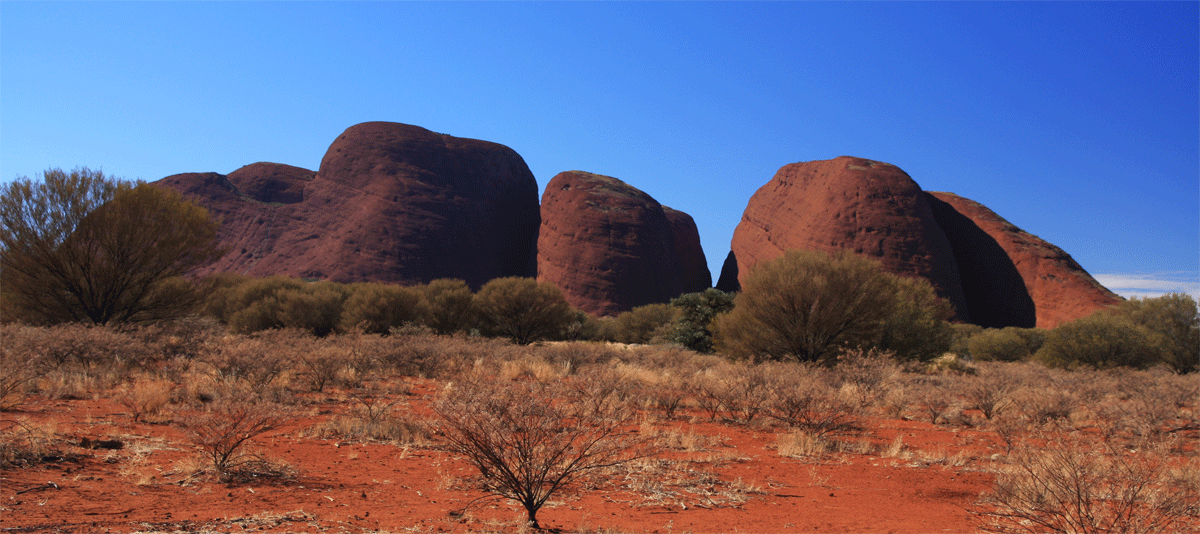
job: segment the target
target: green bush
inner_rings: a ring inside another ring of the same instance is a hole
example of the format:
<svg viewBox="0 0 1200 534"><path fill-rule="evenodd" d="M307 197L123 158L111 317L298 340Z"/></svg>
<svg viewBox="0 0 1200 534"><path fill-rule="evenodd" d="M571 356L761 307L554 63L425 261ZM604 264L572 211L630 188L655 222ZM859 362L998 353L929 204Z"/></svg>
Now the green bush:
<svg viewBox="0 0 1200 534"><path fill-rule="evenodd" d="M733 310L717 319L715 337L718 349L734 357L751 359L831 362L841 349L876 347L894 352L901 358L927 359L939 355L949 347L951 332L944 323L952 309L936 296L931 285L923 280L903 278L884 272L878 262L844 251L831 255L822 252L794 250L775 260L758 264L745 279L742 291L735 297Z"/></svg>
<svg viewBox="0 0 1200 534"><path fill-rule="evenodd" d="M428 325L437 333L444 335L467 331L478 327L478 321L473 308L474 296L465 281L456 279L438 279L419 287Z"/></svg>
<svg viewBox="0 0 1200 534"><path fill-rule="evenodd" d="M342 307L348 295L345 285L328 282L309 283L281 276L258 279L225 279L217 282L217 286L203 308L236 332L247 333L279 328L301 328L321 337L336 331L341 320Z"/></svg>
<svg viewBox="0 0 1200 534"><path fill-rule="evenodd" d="M681 314L677 320L674 331L671 336L671 341L700 353L710 353L713 349L713 334L710 328L714 318L733 309L734 295L711 287L705 291L685 294L673 299L670 304L681 310Z"/></svg>
<svg viewBox="0 0 1200 534"><path fill-rule="evenodd" d="M1020 361L1029 358L1032 354L1025 339L1016 333L1007 329L986 329L971 337L968 343L969 353L974 360L981 361Z"/></svg>
<svg viewBox="0 0 1200 534"><path fill-rule="evenodd" d="M357 330L372 334L386 334L394 327L398 327L408 323L418 323L424 320L422 306L422 292L414 288L376 283L361 283L351 285L341 313L340 330L346 332Z"/></svg>
<svg viewBox="0 0 1200 534"><path fill-rule="evenodd" d="M1067 368L1085 366L1100 369L1119 367L1145 368L1161 362L1162 352L1155 342L1155 333L1132 321L1129 317L1109 312L1101 312L1059 326L1048 333L1042 346L1035 357L1049 366Z"/></svg>
<svg viewBox="0 0 1200 534"><path fill-rule="evenodd" d="M1170 293L1160 297L1152 298L1132 298L1120 306L1120 312L1126 315L1135 323L1151 330L1156 334L1156 343L1162 352L1162 362L1169 366L1177 373L1186 373L1196 371L1200 365L1200 311L1194 298L1184 293Z"/></svg>
<svg viewBox="0 0 1200 534"><path fill-rule="evenodd" d="M560 338L577 317L558 287L546 282L540 282L531 278L507 277L494 279L483 286L475 296L474 305L488 333L509 338L518 344L528 344L539 340Z"/></svg>
<svg viewBox="0 0 1200 534"><path fill-rule="evenodd" d="M667 304L651 304L637 307L618 315L613 322L613 333L614 341L633 344L649 344L660 341L664 341L668 336L667 330L673 328L676 320L680 315L680 309Z"/></svg>

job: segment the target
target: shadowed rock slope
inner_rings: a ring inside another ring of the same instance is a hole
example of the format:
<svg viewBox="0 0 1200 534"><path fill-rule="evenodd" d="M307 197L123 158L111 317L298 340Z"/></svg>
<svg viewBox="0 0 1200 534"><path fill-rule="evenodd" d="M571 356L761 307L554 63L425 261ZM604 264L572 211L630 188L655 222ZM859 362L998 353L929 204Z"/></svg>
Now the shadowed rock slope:
<svg viewBox="0 0 1200 534"><path fill-rule="evenodd" d="M542 198L540 231L538 243L538 279L558 285L572 305L596 316L613 315L644 304L666 302L682 293L706 289L711 283L694 222L687 214L664 207L646 193L615 178L579 171L568 171L556 175L547 186Z"/></svg>
<svg viewBox="0 0 1200 534"><path fill-rule="evenodd" d="M222 219L222 240L232 250L206 272L233 271L259 276L279 274L343 282L374 281L415 284L438 278L461 278L476 288L492 278L506 276L534 276L539 213L537 184L522 158L510 148L494 143L439 134L414 126L381 121L353 125L331 144L317 173L277 164L254 164L224 176L215 173L174 175L156 183L179 190Z"/></svg>
<svg viewBox="0 0 1200 534"><path fill-rule="evenodd" d="M977 202L946 192L926 192L940 224L952 241L973 321L984 326L1014 326L1052 328L1119 303L1122 299L1100 284L1063 250L1017 227Z"/></svg>

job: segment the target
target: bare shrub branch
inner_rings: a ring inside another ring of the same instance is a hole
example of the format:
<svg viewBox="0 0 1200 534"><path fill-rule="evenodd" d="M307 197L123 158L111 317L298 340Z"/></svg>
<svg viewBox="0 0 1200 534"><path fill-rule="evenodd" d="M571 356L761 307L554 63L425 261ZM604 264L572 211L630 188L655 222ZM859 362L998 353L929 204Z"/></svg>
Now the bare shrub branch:
<svg viewBox="0 0 1200 534"><path fill-rule="evenodd" d="M185 419L184 426L190 440L201 449L203 455L210 463L221 481L227 482L238 479L243 475L257 474L244 472L242 468L261 463L261 459L246 453L245 446L256 437L279 428L286 419L286 409L279 405L248 397L237 397L216 402L205 412Z"/></svg>
<svg viewBox="0 0 1200 534"><path fill-rule="evenodd" d="M598 410L595 403L583 401L578 389L566 387L560 382L541 382L532 380L502 381L490 377L472 376L449 387L434 408L441 418L441 435L452 450L463 455L479 470L478 487L486 494L516 501L525 508L531 525L538 529L537 512L553 494L565 492L603 470L640 457L642 441L622 429L632 422L633 411L616 404L608 404Z"/></svg>
<svg viewBox="0 0 1200 534"><path fill-rule="evenodd" d="M1127 450L1107 441L1089 441L1076 437L1042 436L1044 443L1026 443L1018 447L1010 460L1010 465L999 473L994 490L985 496L976 511L981 519L981 531L1001 534L1020 533L1112 533L1131 534L1194 531L1200 524L1200 488L1196 479L1198 460L1192 456L1185 467L1172 462L1167 443L1145 443L1139 451Z"/></svg>

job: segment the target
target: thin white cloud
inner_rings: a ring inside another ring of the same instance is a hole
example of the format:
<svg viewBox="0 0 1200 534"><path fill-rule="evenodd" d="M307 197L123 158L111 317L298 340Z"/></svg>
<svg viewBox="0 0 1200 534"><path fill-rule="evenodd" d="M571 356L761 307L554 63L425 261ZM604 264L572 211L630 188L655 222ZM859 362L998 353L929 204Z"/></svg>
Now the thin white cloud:
<svg viewBox="0 0 1200 534"><path fill-rule="evenodd" d="M1094 278L1103 285L1118 294L1126 298L1137 297L1156 297L1167 293L1176 292L1187 293L1200 300L1200 273L1181 271L1150 273L1105 273L1093 274Z"/></svg>

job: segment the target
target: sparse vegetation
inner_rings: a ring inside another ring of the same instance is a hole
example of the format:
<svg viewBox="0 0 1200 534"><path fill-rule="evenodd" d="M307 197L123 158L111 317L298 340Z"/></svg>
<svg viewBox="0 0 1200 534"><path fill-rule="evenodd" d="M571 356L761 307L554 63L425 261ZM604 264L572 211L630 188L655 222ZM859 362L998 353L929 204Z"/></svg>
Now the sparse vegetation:
<svg viewBox="0 0 1200 534"><path fill-rule="evenodd" d="M606 469L637 458L641 441L627 434L625 426L631 423L633 414L629 407L612 396L586 398L575 389L562 386L559 382L522 378L504 383L488 376L473 376L452 384L435 408L442 421L439 431L454 451L464 456L479 472L477 487L487 494L514 500L526 510L532 528L540 528L536 514L548 500Z"/></svg>

